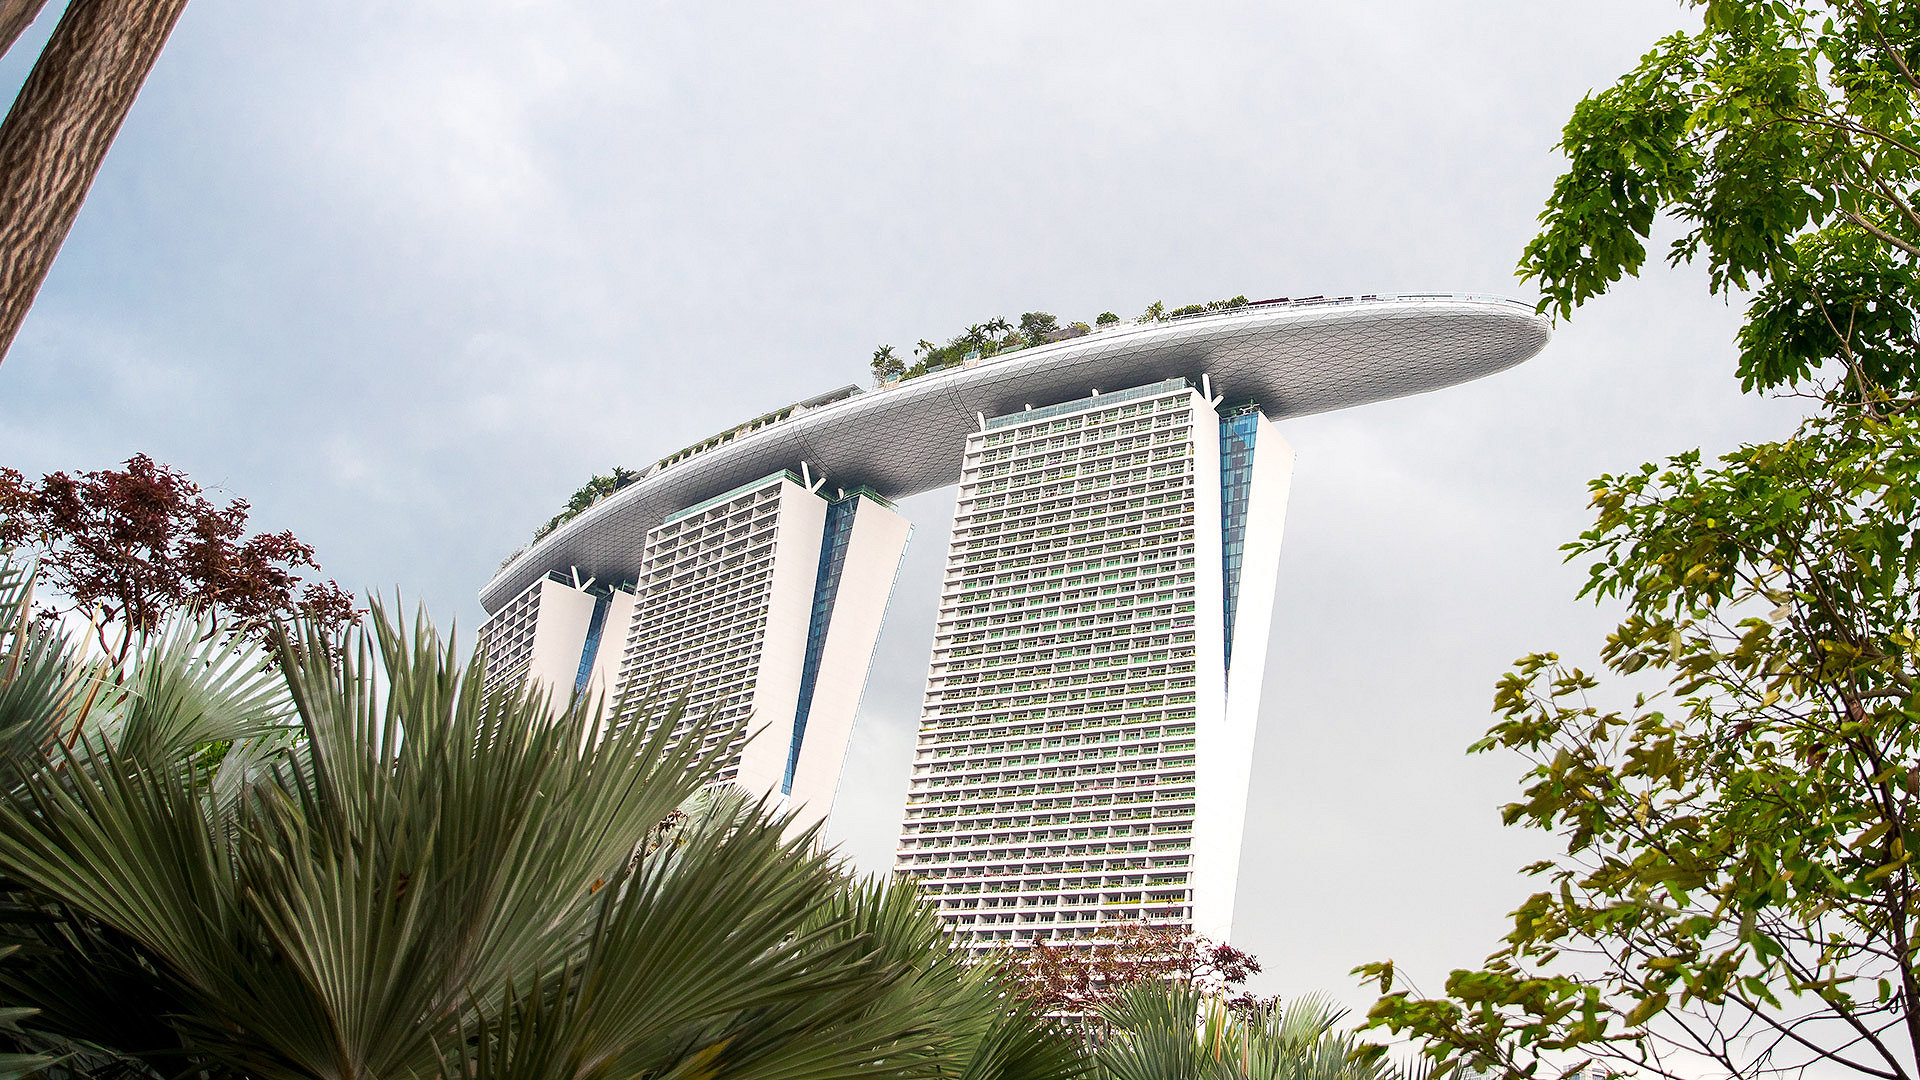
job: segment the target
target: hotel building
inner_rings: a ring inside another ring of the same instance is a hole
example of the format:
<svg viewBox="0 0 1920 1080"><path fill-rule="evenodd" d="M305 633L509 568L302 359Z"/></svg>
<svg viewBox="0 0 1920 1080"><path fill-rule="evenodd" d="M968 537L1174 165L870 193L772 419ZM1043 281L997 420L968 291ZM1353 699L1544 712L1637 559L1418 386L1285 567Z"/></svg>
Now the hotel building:
<svg viewBox="0 0 1920 1080"><path fill-rule="evenodd" d="M718 730L744 719L748 724L727 754L719 777L792 812L803 826L824 819L831 807L872 654L911 525L871 490L824 492L824 484L782 470L674 512L646 534L637 580L607 589L554 572L540 578L486 622L481 637L489 689L520 679L537 679L556 694L599 694L609 708L636 709L652 697L648 718L659 718L659 700L686 696L678 726L684 731L712 717Z"/></svg>
<svg viewBox="0 0 1920 1080"><path fill-rule="evenodd" d="M688 693L691 716L748 717L749 734L731 749L723 778L815 822L829 812L909 526L887 500L959 484L920 729L895 869L922 881L950 930L978 949L1035 938L1078 942L1139 919L1229 939L1292 453L1273 422L1439 389L1507 369L1545 347L1550 323L1525 304L1474 297L1423 295L1267 301L1160 322L1130 323L949 368L870 393L852 386L787 406L674 453L507 561L481 592L488 686L537 681L560 693Z"/></svg>
<svg viewBox="0 0 1920 1080"><path fill-rule="evenodd" d="M967 438L943 591L897 869L919 879L958 938L979 947L1040 936L1068 941L1095 937L1122 921L1141 919L1200 930L1224 941L1229 932L1248 777L1292 453L1251 403L1218 413L1222 400L1177 378L992 419ZM1242 630L1240 670L1230 666L1236 626Z"/></svg>

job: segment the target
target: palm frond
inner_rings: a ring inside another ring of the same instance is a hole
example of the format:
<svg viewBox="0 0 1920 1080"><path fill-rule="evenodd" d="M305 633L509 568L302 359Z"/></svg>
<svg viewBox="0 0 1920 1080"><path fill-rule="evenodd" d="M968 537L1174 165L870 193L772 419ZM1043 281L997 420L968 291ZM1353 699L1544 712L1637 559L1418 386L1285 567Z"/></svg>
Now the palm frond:
<svg viewBox="0 0 1920 1080"><path fill-rule="evenodd" d="M1392 1064L1356 1062L1354 1035L1337 1028L1346 1011L1323 995L1306 995L1285 1006L1276 1005L1248 1015L1221 999L1184 984L1147 982L1129 988L1101 1011L1112 1032L1096 1052L1101 1075L1109 1080L1407 1080Z"/></svg>
<svg viewBox="0 0 1920 1080"><path fill-rule="evenodd" d="M207 618L182 617L168 620L156 634L136 640L121 680L124 691L110 708L96 706L87 736L106 739L141 760L160 761L185 757L208 744L291 737L297 723L284 682L265 651L249 639L225 631Z"/></svg>
<svg viewBox="0 0 1920 1080"><path fill-rule="evenodd" d="M33 617L34 564L0 552L0 757L37 757L40 749L76 729L83 713L105 696L110 703L115 693L105 663L85 663L73 638L54 625Z"/></svg>
<svg viewBox="0 0 1920 1080"><path fill-rule="evenodd" d="M727 787L709 788L742 728L683 718L685 702L642 693L613 707L521 686L494 693L421 616L401 624L377 604L362 630L339 642L308 626L274 650L277 674L263 674L260 654L204 623L169 626L100 678L90 704L74 704L88 670L70 644L15 618L18 663L0 698L32 735L0 761L0 941L28 943L16 970L0 969L0 990L37 1009L52 1031L131 1075L302 1080L439 1075L491 1080L584 1080L620 1076L786 1080L863 1076L1070 1080L1088 1069L1072 1039L1016 1001L1005 969L963 965L910 887L854 883L817 837ZM0 621L24 604L0 563ZM70 746L62 734L81 708L97 710ZM86 976L58 983L59 964L87 963ZM227 747L216 769L200 753L210 742ZM96 1019L118 1007L126 1023Z"/></svg>
<svg viewBox="0 0 1920 1080"><path fill-rule="evenodd" d="M17 769L18 787L0 802L0 871L131 941L178 998L179 1023L205 1054L257 1076L389 1076L434 1069L437 1039L456 1029L474 1001L492 999L519 979L565 969L594 925L599 887L621 876L637 844L718 769L701 739L670 743L671 723L606 732L597 711L554 707L539 694L486 695L478 669L457 663L422 619L405 631L376 609L372 626L337 657L316 631L286 659L285 681L307 752L283 756L231 799L213 798L208 776L178 753L187 732L244 734L277 714L236 653L163 645L146 662L172 670L144 673L138 685L156 691L131 705L116 740L104 733ZM197 678L207 672L237 685L224 695Z"/></svg>
<svg viewBox="0 0 1920 1080"><path fill-rule="evenodd" d="M1069 1080L1086 1074L1092 1066L1075 1034L1018 998L1015 973L1004 959L969 963L943 932L938 917L910 882L875 878L842 889L815 919L840 922L840 932L868 941L879 959L905 967L908 973L890 992L892 1009L926 1011L937 1018L943 1037L919 1065L934 1075L972 1080Z"/></svg>

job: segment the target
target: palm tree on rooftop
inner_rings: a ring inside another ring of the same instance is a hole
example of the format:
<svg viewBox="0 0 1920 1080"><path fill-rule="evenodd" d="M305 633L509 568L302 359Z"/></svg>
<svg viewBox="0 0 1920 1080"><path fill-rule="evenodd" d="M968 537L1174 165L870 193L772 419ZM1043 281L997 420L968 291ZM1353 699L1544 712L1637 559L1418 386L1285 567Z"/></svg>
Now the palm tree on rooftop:
<svg viewBox="0 0 1920 1080"><path fill-rule="evenodd" d="M882 345L874 351L871 361L871 369L876 385L880 385L903 374L906 366L896 357L894 346Z"/></svg>

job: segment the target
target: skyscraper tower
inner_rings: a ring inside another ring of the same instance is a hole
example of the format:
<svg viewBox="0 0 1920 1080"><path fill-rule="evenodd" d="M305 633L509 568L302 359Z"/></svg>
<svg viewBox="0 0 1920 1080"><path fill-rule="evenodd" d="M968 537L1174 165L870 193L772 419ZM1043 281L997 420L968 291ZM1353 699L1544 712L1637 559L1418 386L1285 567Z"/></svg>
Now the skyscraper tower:
<svg viewBox="0 0 1920 1080"><path fill-rule="evenodd" d="M1074 942L1142 920L1228 937L1292 454L1270 423L1454 386L1519 364L1546 346L1551 323L1526 304L1481 297L1424 294L1223 302L1159 318L1077 327L863 391L852 385L776 409L669 454L507 560L481 591L488 685L538 681L560 692L613 693L654 684L724 718L747 716L752 735L729 749L726 779L815 821L828 812L909 526L886 501L959 483L953 538L896 869L924 881L951 930L977 947L1041 937Z"/></svg>
<svg viewBox="0 0 1920 1080"><path fill-rule="evenodd" d="M1179 378L996 417L968 436L897 869L920 880L951 930L963 941L982 948L1037 937L1072 941L1138 920L1195 929L1224 941L1229 931L1248 776L1292 452L1250 403L1219 414L1222 400Z"/></svg>

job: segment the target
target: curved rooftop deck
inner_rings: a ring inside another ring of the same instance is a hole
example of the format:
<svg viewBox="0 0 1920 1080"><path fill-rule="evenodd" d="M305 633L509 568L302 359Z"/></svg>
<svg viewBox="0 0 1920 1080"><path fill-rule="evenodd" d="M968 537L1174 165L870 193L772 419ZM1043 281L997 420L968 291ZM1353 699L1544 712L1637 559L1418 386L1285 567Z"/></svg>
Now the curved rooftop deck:
<svg viewBox="0 0 1920 1080"><path fill-rule="evenodd" d="M1308 415L1435 390L1504 370L1540 352L1550 336L1550 321L1523 303L1490 297L1420 295L1271 302L1152 324L1125 323L1093 334L990 357L971 365L928 374L881 391L843 396L751 428L734 428L729 438L650 469L644 478L603 499L510 560L481 590L482 605L491 614L550 570L573 567L604 580L635 575L646 533L674 511L800 462L834 487L866 486L894 499L958 482L965 437L984 418L1174 377L1210 377L1214 392L1232 403L1254 400L1272 420Z"/></svg>

